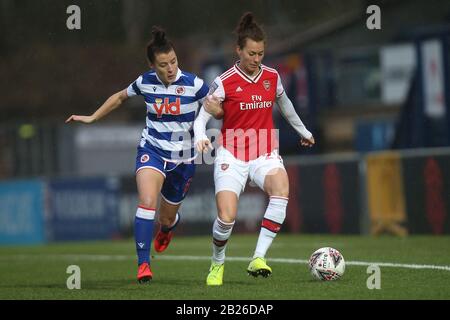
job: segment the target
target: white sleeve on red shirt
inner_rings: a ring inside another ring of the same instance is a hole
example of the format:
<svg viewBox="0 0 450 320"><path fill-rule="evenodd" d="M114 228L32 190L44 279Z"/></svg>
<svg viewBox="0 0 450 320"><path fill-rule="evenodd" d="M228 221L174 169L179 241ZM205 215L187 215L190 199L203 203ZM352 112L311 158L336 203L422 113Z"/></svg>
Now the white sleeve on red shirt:
<svg viewBox="0 0 450 320"><path fill-rule="evenodd" d="M277 71L278 78L277 81L277 87L276 96L277 98L281 96L284 92L284 88L282 84L280 75L279 75Z"/></svg>
<svg viewBox="0 0 450 320"><path fill-rule="evenodd" d="M210 95L212 94L216 96L221 102L225 100L225 92L223 84L221 79L219 78L221 77L216 77L216 78L213 82L210 87L209 93Z"/></svg>
<svg viewBox="0 0 450 320"><path fill-rule="evenodd" d="M208 121L212 118L212 115L205 111L203 107L201 107L200 111L196 119L195 119L193 127L194 131L194 140L196 145L198 141L205 140L209 140L205 132L206 132L206 125Z"/></svg>
<svg viewBox="0 0 450 320"><path fill-rule="evenodd" d="M279 107L280 111L282 115L296 131L299 135L306 139L312 139L312 132L308 131L300 118L296 112L292 103L285 93L283 93L278 97L276 101Z"/></svg>

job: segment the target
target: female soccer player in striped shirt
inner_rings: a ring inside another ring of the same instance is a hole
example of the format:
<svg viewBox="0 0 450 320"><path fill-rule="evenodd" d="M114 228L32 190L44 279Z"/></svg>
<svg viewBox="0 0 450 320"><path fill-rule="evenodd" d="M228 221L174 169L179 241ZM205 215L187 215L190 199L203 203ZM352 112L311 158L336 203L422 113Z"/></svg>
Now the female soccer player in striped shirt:
<svg viewBox="0 0 450 320"><path fill-rule="evenodd" d="M153 229L153 222L156 210L158 197L161 193L161 200L158 212L161 227L155 239L154 245L156 252L163 252L167 247L172 237L172 231L180 220L179 210L181 203L185 197L195 171L193 160L195 156L195 148L191 137L193 124L199 108L208 92L208 87L204 84L203 80L192 74L182 71L178 67L178 61L173 45L166 37L164 30L158 27L152 27L153 38L147 48L147 56L151 70L143 74L127 88L111 96L99 109L89 116L72 115L65 122L76 121L91 123L97 121L118 107L131 96L140 95L144 97L146 105L146 126L142 132L142 136L138 147L136 161L136 177L139 201L135 219L135 237L138 260L138 271L137 278L140 283L148 282L153 276L150 266L150 252Z"/></svg>

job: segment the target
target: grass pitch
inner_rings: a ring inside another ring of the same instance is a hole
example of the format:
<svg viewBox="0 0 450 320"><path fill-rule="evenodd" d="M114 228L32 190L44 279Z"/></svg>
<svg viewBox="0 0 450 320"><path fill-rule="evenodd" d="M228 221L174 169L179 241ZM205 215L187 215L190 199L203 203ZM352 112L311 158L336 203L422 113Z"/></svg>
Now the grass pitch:
<svg viewBox="0 0 450 320"><path fill-rule="evenodd" d="M290 300L309 299L450 299L450 236L412 236L404 238L390 237L310 235L278 235L268 254L268 264L273 268L273 275L268 279L248 277L246 269L256 244L257 235L240 235L234 234L228 244L223 287L206 287L205 282L210 263L211 237L175 237L166 252L153 256L152 263L154 278L148 285L138 285L135 279L137 268L133 241L114 241L61 243L38 246L0 247L0 299L102 299L213 300L258 299L269 300L286 299ZM312 279L305 262L313 251L323 246L330 246L340 250L346 261L346 271L342 279L334 282L322 282ZM368 290L366 282L369 276L366 269L370 263L379 264L381 272L381 289ZM67 278L71 275L66 272L68 265L78 265L81 270L81 290L69 290L66 285Z"/></svg>

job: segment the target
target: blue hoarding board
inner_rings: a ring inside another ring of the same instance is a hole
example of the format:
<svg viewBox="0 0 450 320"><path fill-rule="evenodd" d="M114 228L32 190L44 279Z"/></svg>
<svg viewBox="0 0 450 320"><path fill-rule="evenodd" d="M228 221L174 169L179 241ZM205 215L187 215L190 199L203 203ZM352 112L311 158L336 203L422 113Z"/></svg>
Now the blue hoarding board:
<svg viewBox="0 0 450 320"><path fill-rule="evenodd" d="M12 181L0 183L0 244L30 244L41 243L45 241L44 225L43 190L45 185L41 182L33 180L34 181Z"/></svg>
<svg viewBox="0 0 450 320"><path fill-rule="evenodd" d="M384 120L362 120L357 122L355 132L355 139L354 141L355 149L360 152L366 152L383 150L390 149L393 141L395 128L394 127L394 123L392 121Z"/></svg>
<svg viewBox="0 0 450 320"><path fill-rule="evenodd" d="M118 193L120 185L118 179L114 178L66 178L62 179L54 179L49 182L49 214L48 218L49 238L54 241L63 240L109 239L117 236L119 231L118 218Z"/></svg>

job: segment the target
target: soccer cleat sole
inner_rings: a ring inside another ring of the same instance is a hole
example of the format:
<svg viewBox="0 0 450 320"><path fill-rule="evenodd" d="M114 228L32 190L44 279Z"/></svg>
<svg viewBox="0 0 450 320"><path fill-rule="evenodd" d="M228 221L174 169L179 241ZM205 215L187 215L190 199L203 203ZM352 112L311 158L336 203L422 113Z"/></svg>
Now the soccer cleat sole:
<svg viewBox="0 0 450 320"><path fill-rule="evenodd" d="M143 278L138 279L138 283L141 284L148 284L152 278L153 277L147 276L145 277L141 277Z"/></svg>
<svg viewBox="0 0 450 320"><path fill-rule="evenodd" d="M224 283L218 283L210 284L212 283L207 283L205 284L209 287L216 287L224 285L222 284Z"/></svg>
<svg viewBox="0 0 450 320"><path fill-rule="evenodd" d="M247 270L248 274L256 278L256 277L261 276L265 278L269 277L272 273L272 272L266 269L259 269L261 270L253 271Z"/></svg>

